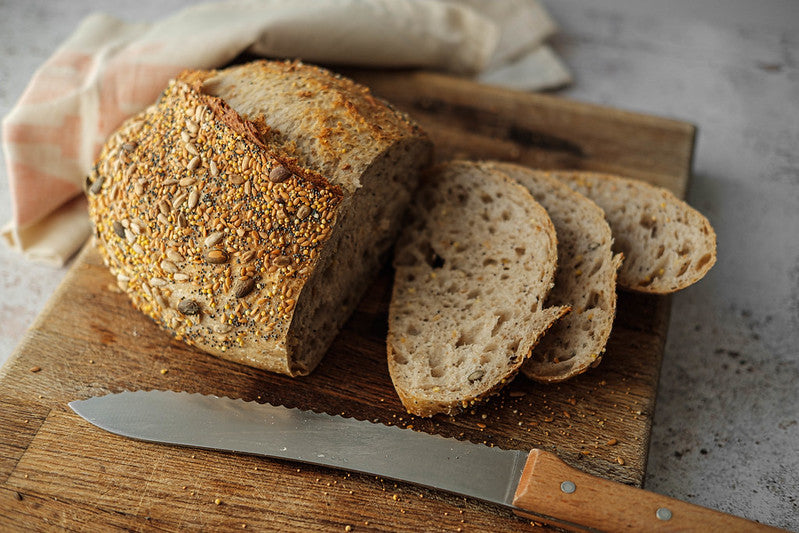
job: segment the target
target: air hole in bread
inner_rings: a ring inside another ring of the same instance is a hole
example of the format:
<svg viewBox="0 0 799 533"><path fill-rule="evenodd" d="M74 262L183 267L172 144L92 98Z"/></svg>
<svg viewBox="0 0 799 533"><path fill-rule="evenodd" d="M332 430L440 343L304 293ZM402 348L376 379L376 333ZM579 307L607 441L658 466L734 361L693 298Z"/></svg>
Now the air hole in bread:
<svg viewBox="0 0 799 533"><path fill-rule="evenodd" d="M685 242L678 251L677 254L682 257L683 256L687 255L691 252L691 248L690 243L686 242ZM708 259L709 261L709 257L708 255Z"/></svg>
<svg viewBox="0 0 799 533"><path fill-rule="evenodd" d="M482 221L483 220L487 222L490 221L490 218L487 212L485 211L484 210L481 214Z"/></svg>
<svg viewBox="0 0 799 533"><path fill-rule="evenodd" d="M501 213L501 217L503 221L507 221L510 220L510 213L506 210Z"/></svg>
<svg viewBox="0 0 799 533"><path fill-rule="evenodd" d="M665 251L665 245L661 244L658 249L656 255L656 259L662 257Z"/></svg>
<svg viewBox="0 0 799 533"><path fill-rule="evenodd" d="M489 257L489 258L484 259L482 263L483 266L488 266L497 264L497 261L493 258Z"/></svg>
<svg viewBox="0 0 799 533"><path fill-rule="evenodd" d="M496 233L496 227L492 226L489 226L488 229L489 233L493 235L494 234Z"/></svg>
<svg viewBox="0 0 799 533"><path fill-rule="evenodd" d="M480 291L476 289L472 289L467 295L467 299L473 300L480 296Z"/></svg>
<svg viewBox="0 0 799 533"><path fill-rule="evenodd" d="M585 305L585 310L597 307L599 305L601 294L594 290L590 291L590 292Z"/></svg>
<svg viewBox="0 0 799 533"><path fill-rule="evenodd" d="M430 376L434 378L439 378L443 377L445 373L445 369L442 366L438 366L430 369Z"/></svg>
<svg viewBox="0 0 799 533"><path fill-rule="evenodd" d="M394 352L393 355L393 359L395 363L400 365L404 365L408 364L408 359L396 352Z"/></svg>
<svg viewBox="0 0 799 533"><path fill-rule="evenodd" d="M418 336L420 332L419 331L417 327L412 324L408 326L407 331L406 331L408 335L413 336Z"/></svg>
<svg viewBox="0 0 799 533"><path fill-rule="evenodd" d="M706 264L712 260L712 258L711 254L705 254L698 260L694 268L697 270L701 270Z"/></svg>
<svg viewBox="0 0 799 533"><path fill-rule="evenodd" d="M509 274L505 273L503 273L500 277L501 280L506 280L510 278Z"/></svg>
<svg viewBox="0 0 799 533"><path fill-rule="evenodd" d="M507 348L511 354L515 355L519 348L520 343L521 339L515 339L507 345Z"/></svg>
<svg viewBox="0 0 799 533"><path fill-rule="evenodd" d="M655 217L647 213L643 213L639 221L640 226L646 229L650 229L654 227L656 223L656 217Z"/></svg>
<svg viewBox="0 0 799 533"><path fill-rule="evenodd" d="M686 273L692 261L688 260L681 266L679 271L677 272L676 277L679 277Z"/></svg>
<svg viewBox="0 0 799 533"><path fill-rule="evenodd" d="M484 193L482 194L481 194L480 198L483 203L488 204L493 202L493 198L489 195Z"/></svg>
<svg viewBox="0 0 799 533"><path fill-rule="evenodd" d="M496 336L500 329L503 324L506 323L509 317L505 312L502 312L497 315L497 320L491 332L492 337Z"/></svg>
<svg viewBox="0 0 799 533"><path fill-rule="evenodd" d="M522 247L517 247L514 249L516 254L521 257L522 256L526 253L526 248Z"/></svg>

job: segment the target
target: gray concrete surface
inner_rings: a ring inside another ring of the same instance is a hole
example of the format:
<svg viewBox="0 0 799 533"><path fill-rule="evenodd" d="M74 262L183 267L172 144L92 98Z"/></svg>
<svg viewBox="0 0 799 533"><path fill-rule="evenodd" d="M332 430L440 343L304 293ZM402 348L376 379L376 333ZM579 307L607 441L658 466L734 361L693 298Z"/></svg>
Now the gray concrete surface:
<svg viewBox="0 0 799 533"><path fill-rule="evenodd" d="M799 530L799 405L796 390L799 367L799 2L788 0L715 0L659 2L655 0L544 0L562 30L552 44L574 73L575 85L557 93L575 99L689 121L700 127L689 201L709 217L719 236L719 261L704 281L674 297L673 311L656 408L646 485L650 490L792 530ZM183 0L146 0L111 4L98 0L73 0L69 2L1 0L0 7L0 113L5 114L19 96L33 72L89 11L103 10L131 20L150 20L191 2ZM5 248L0 248L0 362L8 357L62 278L64 270L29 264ZM10 218L9 188L5 179L0 180L0 222Z"/></svg>

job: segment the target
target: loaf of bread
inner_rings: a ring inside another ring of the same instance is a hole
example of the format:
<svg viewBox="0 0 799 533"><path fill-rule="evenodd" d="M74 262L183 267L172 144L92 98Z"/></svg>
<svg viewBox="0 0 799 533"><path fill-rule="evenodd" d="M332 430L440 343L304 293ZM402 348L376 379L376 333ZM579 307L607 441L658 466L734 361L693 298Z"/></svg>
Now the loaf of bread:
<svg viewBox="0 0 799 533"><path fill-rule="evenodd" d="M685 288L703 278L716 261L716 235L708 220L700 213L665 189L636 180L605 174L586 172L556 172L556 177L566 183L573 189L590 198L602 208L613 233L615 251L623 254L624 260L618 278L619 285L626 289L645 293L666 294Z"/></svg>
<svg viewBox="0 0 799 533"><path fill-rule="evenodd" d="M99 250L124 291L138 307L176 337L220 357L267 370L295 376L306 374L315 367L373 279L399 230L401 217L417 184L419 171L430 162L432 145L424 133L404 116L370 94L368 89L322 69L297 62L260 61L217 71L188 71L171 81L156 104L127 122L106 142L86 185Z"/></svg>
<svg viewBox="0 0 799 533"><path fill-rule="evenodd" d="M565 306L545 307L544 301L552 286L557 260L557 242L554 228L547 214L526 189L489 165L456 160L439 167L425 180L412 205L410 221L401 234L395 253L395 279L389 312L388 365L393 384L406 410L421 417L438 413L452 414L498 390L515 376L544 332L569 309Z"/></svg>
<svg viewBox="0 0 799 533"><path fill-rule="evenodd" d="M546 172L508 163L492 163L493 167L505 173L525 187L547 212L554 226L557 236L558 269L555 276L554 286L547 299L547 306L570 306L572 310L552 327L534 349L530 358L521 370L527 377L544 382L559 382L584 372L590 367L599 364L612 328L616 306L616 277L623 258L620 254L614 255L611 250L613 239L602 210L593 202Z"/></svg>

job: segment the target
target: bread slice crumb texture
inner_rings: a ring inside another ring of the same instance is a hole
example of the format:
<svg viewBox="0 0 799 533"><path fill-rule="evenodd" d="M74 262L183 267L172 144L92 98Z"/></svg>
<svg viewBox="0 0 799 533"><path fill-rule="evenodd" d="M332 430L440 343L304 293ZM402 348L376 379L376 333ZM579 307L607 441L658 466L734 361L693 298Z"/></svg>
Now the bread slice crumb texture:
<svg viewBox="0 0 799 533"><path fill-rule="evenodd" d="M395 280L389 313L388 364L393 383L406 409L413 414L427 417L437 413L452 414L499 389L513 378L545 331L567 311L567 307L544 307L544 301L553 283L557 259L557 241L552 223L544 210L525 189L502 173L480 163L456 161L438 167L421 188L412 204L410 220L397 245L395 256Z"/></svg>
<svg viewBox="0 0 799 533"><path fill-rule="evenodd" d="M555 276L554 286L547 299L547 305L569 305L573 310L552 327L534 349L531 357L521 369L528 378L544 382L559 382L584 372L600 362L612 327L616 306L616 278L623 256L613 254L611 230L604 218L604 213L596 204L558 180L549 173L507 163L494 163L493 167L505 173L525 187L547 212L554 225L558 240L558 269Z"/></svg>
<svg viewBox="0 0 799 533"><path fill-rule="evenodd" d="M622 288L639 292L662 294L671 293L689 286L703 278L716 261L716 235L708 220L700 213L665 189L640 181L607 174L584 172L558 172L556 176L576 191L590 198L602 208L614 236L614 250L623 254L625 258L617 281Z"/></svg>

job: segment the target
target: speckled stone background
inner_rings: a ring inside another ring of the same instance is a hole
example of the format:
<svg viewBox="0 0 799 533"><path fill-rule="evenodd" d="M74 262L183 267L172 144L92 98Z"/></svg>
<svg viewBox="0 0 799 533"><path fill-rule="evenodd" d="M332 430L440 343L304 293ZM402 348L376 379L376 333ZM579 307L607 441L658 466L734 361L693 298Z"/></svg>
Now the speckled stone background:
<svg viewBox="0 0 799 533"><path fill-rule="evenodd" d="M563 31L551 42L575 75L575 85L558 93L565 97L689 121L700 127L689 202L706 214L718 232L719 261L703 281L675 296L655 415L646 485L650 490L792 530L799 530L799 221L799 2L792 0L544 0ZM89 12L100 9L131 21L151 20L191 3L185 0L143 0L114 4L101 1L0 0L0 110L4 115L20 95L32 73ZM0 361L7 359L65 274L63 270L28 263L6 248L0 246ZM10 218L9 190L4 173L0 183L0 222Z"/></svg>

